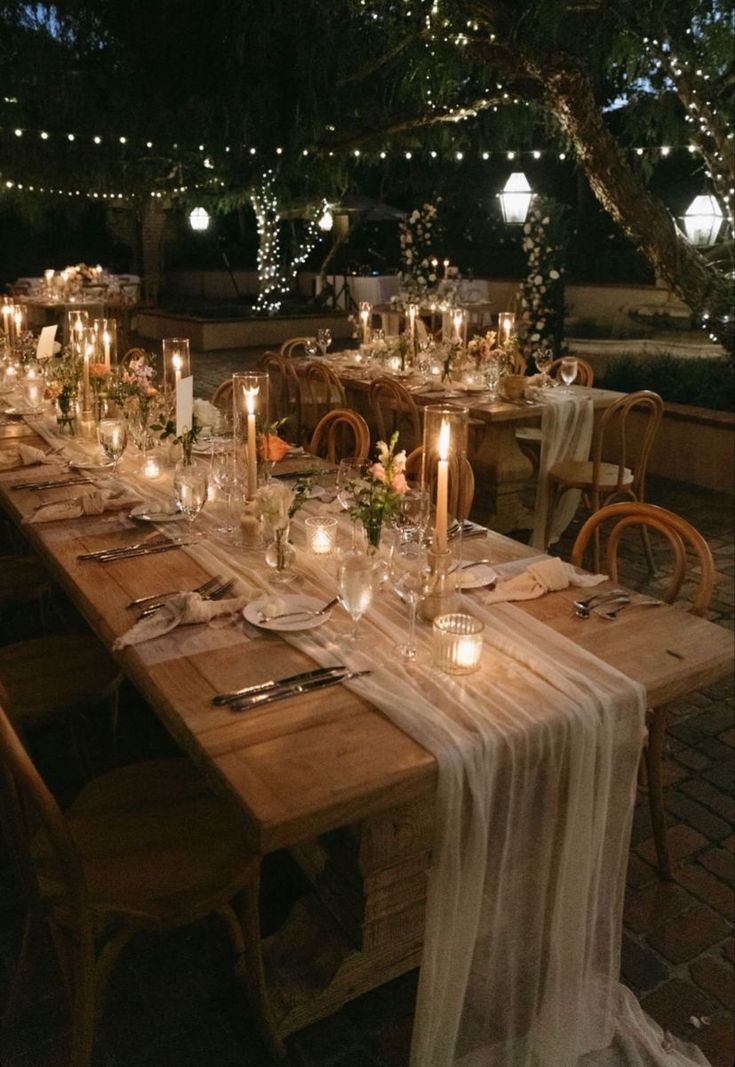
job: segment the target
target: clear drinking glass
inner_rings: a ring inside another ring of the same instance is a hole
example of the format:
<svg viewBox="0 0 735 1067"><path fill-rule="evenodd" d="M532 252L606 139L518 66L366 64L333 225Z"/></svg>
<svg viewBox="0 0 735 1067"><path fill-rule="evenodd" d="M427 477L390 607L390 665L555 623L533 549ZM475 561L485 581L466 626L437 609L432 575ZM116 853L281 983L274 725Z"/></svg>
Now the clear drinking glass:
<svg viewBox="0 0 735 1067"><path fill-rule="evenodd" d="M578 362L576 358L564 357L560 365L560 375L565 387L565 392L571 393L570 387L576 378L578 371Z"/></svg>
<svg viewBox="0 0 735 1067"><path fill-rule="evenodd" d="M338 492L337 498L343 510L348 510L352 507L354 499L354 489L363 479L365 468L364 461L352 457L340 460L336 478L336 484Z"/></svg>
<svg viewBox="0 0 735 1067"><path fill-rule="evenodd" d="M225 522L217 527L218 532L229 535L233 534L235 527L232 511L232 501L238 483L236 463L232 450L221 449L213 450L210 467L210 475L212 483L222 492L226 503L226 515Z"/></svg>
<svg viewBox="0 0 735 1067"><path fill-rule="evenodd" d="M405 660L412 661L416 659L415 632L415 624L417 607L425 581L427 570L427 558L423 545L415 541L405 541L397 535L391 547L389 570L391 580L395 591L408 607L408 629L406 643L398 646L398 652Z"/></svg>
<svg viewBox="0 0 735 1067"><path fill-rule="evenodd" d="M406 539L412 539L421 544L424 540L430 517L431 507L431 500L429 490L425 487L412 487L405 492L401 498L400 509L396 518L396 525Z"/></svg>
<svg viewBox="0 0 735 1067"><path fill-rule="evenodd" d="M544 345L538 348L534 353L534 359L537 370L543 375L542 384L542 388L546 388L549 386L548 375L548 371L553 361L554 356L552 348Z"/></svg>
<svg viewBox="0 0 735 1067"><path fill-rule="evenodd" d="M99 442L107 458L111 460L113 464L112 470L113 476L116 472L119 461L127 445L128 439L127 422L123 419L111 419L100 419L97 431Z"/></svg>
<svg viewBox="0 0 735 1067"><path fill-rule="evenodd" d="M357 631L360 619L372 602L375 586L376 562L374 558L363 553L352 551L343 557L338 569L338 594L341 604L350 615L354 623L349 634L343 635L341 642L350 647L355 646L357 639Z"/></svg>
<svg viewBox="0 0 735 1067"><path fill-rule="evenodd" d="M316 338L310 337L305 339L304 344L304 350L308 358L311 359L315 358L319 353L319 346Z"/></svg>
<svg viewBox="0 0 735 1067"><path fill-rule="evenodd" d="M328 350L332 342L332 336L330 328L324 328L317 331L317 344L322 356L326 356Z"/></svg>
<svg viewBox="0 0 735 1067"><path fill-rule="evenodd" d="M204 466L179 464L175 470L173 483L175 500L178 507L188 520L190 529L205 503L208 495L208 485L207 472Z"/></svg>

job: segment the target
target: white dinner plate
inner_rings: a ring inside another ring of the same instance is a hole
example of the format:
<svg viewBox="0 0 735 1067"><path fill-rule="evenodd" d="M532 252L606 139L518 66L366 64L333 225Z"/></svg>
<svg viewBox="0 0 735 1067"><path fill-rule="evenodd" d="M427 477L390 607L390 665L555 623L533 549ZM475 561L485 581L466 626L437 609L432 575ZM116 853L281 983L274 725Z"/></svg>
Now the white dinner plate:
<svg viewBox="0 0 735 1067"><path fill-rule="evenodd" d="M247 605L243 610L244 618L249 622L266 630L277 632L292 632L316 628L326 622L331 617L331 610L315 617L301 617L272 621L263 621L260 617L260 612L268 602L278 602L278 613L294 612L298 610L318 610L323 606L324 601L310 596L300 595L291 595L281 596L277 594L270 594L261 597Z"/></svg>
<svg viewBox="0 0 735 1067"><path fill-rule="evenodd" d="M113 467L113 462L111 459L110 461L97 463L85 461L69 461L69 467L76 470L88 472L104 471Z"/></svg>
<svg viewBox="0 0 735 1067"><path fill-rule="evenodd" d="M158 502L148 501L135 506L129 513L129 517L137 521L156 523L175 521L176 522L186 519L184 513L172 507L170 510L162 508Z"/></svg>
<svg viewBox="0 0 735 1067"><path fill-rule="evenodd" d="M461 589L468 590L485 586L496 580L497 575L495 569L489 565L485 564L467 568L461 571L459 584Z"/></svg>

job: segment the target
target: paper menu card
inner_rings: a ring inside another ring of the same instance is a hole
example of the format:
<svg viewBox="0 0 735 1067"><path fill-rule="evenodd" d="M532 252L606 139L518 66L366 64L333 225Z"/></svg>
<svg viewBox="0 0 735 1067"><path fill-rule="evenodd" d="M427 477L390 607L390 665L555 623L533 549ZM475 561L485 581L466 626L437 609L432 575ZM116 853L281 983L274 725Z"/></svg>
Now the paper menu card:
<svg viewBox="0 0 735 1067"><path fill-rule="evenodd" d="M38 338L36 354L36 360L42 360L53 357L53 347L58 326L55 324L49 326L43 327Z"/></svg>
<svg viewBox="0 0 735 1067"><path fill-rule="evenodd" d="M178 437L192 429L193 415L193 376L189 376L176 382L176 436Z"/></svg>

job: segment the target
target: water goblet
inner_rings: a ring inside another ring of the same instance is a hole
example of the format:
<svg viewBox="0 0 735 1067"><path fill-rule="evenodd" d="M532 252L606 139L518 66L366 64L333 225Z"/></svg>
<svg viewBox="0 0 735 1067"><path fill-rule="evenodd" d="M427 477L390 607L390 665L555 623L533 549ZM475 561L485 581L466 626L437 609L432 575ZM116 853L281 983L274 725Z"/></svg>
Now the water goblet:
<svg viewBox="0 0 735 1067"><path fill-rule="evenodd" d="M309 359L314 359L319 353L319 346L315 337L309 337L304 340L304 351Z"/></svg>
<svg viewBox="0 0 735 1067"><path fill-rule="evenodd" d="M548 371L553 361L553 351L550 346L545 345L536 349L534 353L534 359L537 370L541 373L542 377L541 388L549 388Z"/></svg>
<svg viewBox="0 0 735 1067"><path fill-rule="evenodd" d="M410 539L422 544L424 540L430 517L431 505L431 499L428 489L418 486L409 488L402 496L395 524L405 539Z"/></svg>
<svg viewBox="0 0 735 1067"><path fill-rule="evenodd" d="M224 496L226 505L226 517L224 522L217 527L218 532L228 535L233 535L235 528L232 512L232 501L238 482L238 474L234 456L230 450L221 448L213 449L210 466L210 473L211 481Z"/></svg>
<svg viewBox="0 0 735 1067"><path fill-rule="evenodd" d="M208 498L208 481L206 469L202 466L191 464L179 464L175 470L173 483L175 500L178 507L188 520L190 530Z"/></svg>
<svg viewBox="0 0 735 1067"><path fill-rule="evenodd" d="M332 336L330 328L324 328L317 331L317 344L323 358L325 356L332 342Z"/></svg>
<svg viewBox="0 0 735 1067"><path fill-rule="evenodd" d="M408 630L405 644L398 645L398 652L407 662L416 660L415 630L416 610L426 578L428 566L426 554L423 546L420 542L403 540L399 535L391 545L389 571L394 590L408 608Z"/></svg>
<svg viewBox="0 0 735 1067"><path fill-rule="evenodd" d="M112 474L116 474L119 461L127 445L128 439L127 424L124 419L117 419L109 418L100 420L97 432L99 442L106 457L112 461Z"/></svg>
<svg viewBox="0 0 735 1067"><path fill-rule="evenodd" d="M560 375L565 387L564 393L571 394L571 386L577 376L578 370L578 362L576 358L564 357L560 365Z"/></svg>
<svg viewBox="0 0 735 1067"><path fill-rule="evenodd" d="M342 557L338 570L338 594L340 602L351 617L353 623L351 631L342 637L341 642L348 647L354 647L357 642L357 629L362 616L372 602L375 585L376 559L366 554L353 550Z"/></svg>

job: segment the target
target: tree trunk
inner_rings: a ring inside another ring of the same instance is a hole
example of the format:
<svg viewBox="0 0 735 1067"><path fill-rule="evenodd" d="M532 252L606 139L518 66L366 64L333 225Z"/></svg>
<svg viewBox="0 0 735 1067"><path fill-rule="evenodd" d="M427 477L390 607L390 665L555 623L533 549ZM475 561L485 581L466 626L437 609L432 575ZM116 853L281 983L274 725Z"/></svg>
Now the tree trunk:
<svg viewBox="0 0 735 1067"><path fill-rule="evenodd" d="M733 341L724 319L730 312L730 291L726 278L708 263L680 232L667 208L648 191L632 170L606 125L587 76L571 65L568 57L553 58L544 55L543 62L525 58L526 71L543 85L548 105L563 129L573 142L578 162L598 200L646 257L652 266L697 315L708 315L708 329L724 344L731 346Z"/></svg>

